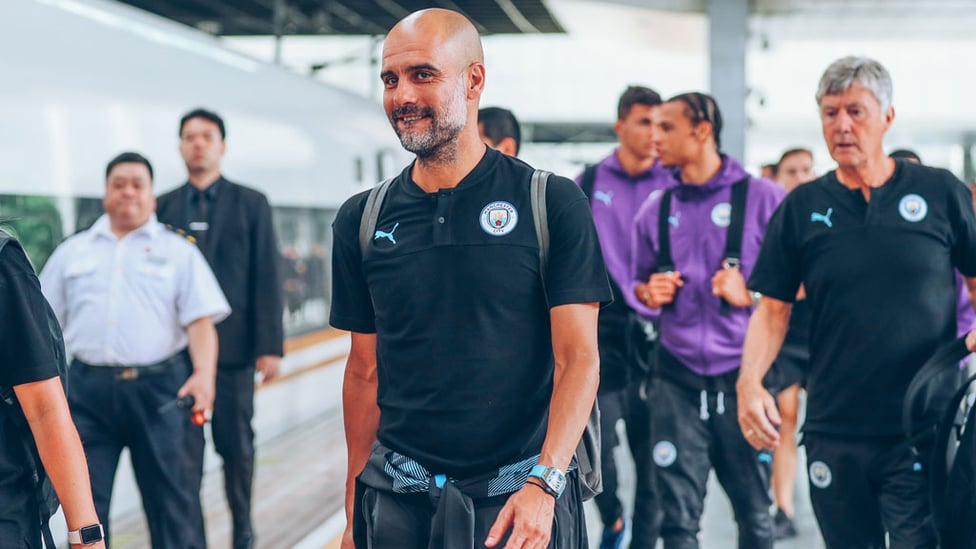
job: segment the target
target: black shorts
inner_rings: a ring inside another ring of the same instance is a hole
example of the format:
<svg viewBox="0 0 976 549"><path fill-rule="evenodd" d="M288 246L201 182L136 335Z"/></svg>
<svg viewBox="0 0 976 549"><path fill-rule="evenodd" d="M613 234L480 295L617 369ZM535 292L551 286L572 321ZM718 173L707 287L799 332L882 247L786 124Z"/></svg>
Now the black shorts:
<svg viewBox="0 0 976 549"><path fill-rule="evenodd" d="M806 342L785 341L774 363L776 386L779 391L798 384L805 388L807 370L809 365L809 348Z"/></svg>

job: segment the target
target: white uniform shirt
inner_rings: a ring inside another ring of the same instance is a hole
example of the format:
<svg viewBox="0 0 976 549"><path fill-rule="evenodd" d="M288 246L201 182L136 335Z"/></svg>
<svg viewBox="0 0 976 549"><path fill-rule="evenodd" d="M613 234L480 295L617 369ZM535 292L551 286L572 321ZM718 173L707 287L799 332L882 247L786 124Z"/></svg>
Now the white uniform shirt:
<svg viewBox="0 0 976 549"><path fill-rule="evenodd" d="M188 342L186 327L195 320L209 316L216 323L229 316L230 307L206 261L198 249L184 238L166 229L153 215L146 224L119 239L111 231L108 216L103 214L89 230L76 234L61 244L51 256L40 275L42 290L62 326L68 351L85 363L137 366L160 362L186 347Z"/></svg>

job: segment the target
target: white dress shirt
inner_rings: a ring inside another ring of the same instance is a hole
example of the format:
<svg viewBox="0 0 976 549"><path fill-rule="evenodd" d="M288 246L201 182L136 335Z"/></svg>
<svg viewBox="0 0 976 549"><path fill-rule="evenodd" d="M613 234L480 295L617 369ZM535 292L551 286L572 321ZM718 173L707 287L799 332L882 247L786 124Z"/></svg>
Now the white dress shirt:
<svg viewBox="0 0 976 549"><path fill-rule="evenodd" d="M112 233L107 215L102 215L90 229L70 237L54 251L40 275L42 290L62 326L68 351L83 362L99 365L141 366L160 362L186 347L188 342L186 327L195 320L209 317L216 323L230 315L230 307L205 259L197 248L183 237L166 229L153 215L145 225L119 238Z"/></svg>

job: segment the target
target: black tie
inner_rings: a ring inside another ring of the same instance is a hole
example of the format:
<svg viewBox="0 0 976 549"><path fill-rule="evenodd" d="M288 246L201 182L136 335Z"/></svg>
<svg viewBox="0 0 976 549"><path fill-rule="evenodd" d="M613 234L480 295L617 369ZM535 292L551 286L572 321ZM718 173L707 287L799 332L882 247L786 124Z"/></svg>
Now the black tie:
<svg viewBox="0 0 976 549"><path fill-rule="evenodd" d="M194 235L200 248L205 248L209 225L209 205L210 200L206 191L197 191L195 195L195 213L190 224L190 228Z"/></svg>

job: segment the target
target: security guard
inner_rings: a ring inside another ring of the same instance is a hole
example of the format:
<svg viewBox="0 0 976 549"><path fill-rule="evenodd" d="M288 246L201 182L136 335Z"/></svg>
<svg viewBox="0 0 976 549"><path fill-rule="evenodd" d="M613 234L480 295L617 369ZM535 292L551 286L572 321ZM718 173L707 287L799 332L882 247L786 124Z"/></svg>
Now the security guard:
<svg viewBox="0 0 976 549"><path fill-rule="evenodd" d="M217 346L214 324L228 315L230 308L205 260L196 247L155 220L151 163L138 153L124 152L108 163L103 204L105 212L90 229L73 236L56 249L40 276L42 288L64 330L66 345L74 357L69 373L71 411L87 455L96 510L107 531L113 482L121 449L128 447L143 500L153 547L163 549L186 547L184 513L190 501L182 467L182 439L191 419L177 406L167 405L179 397L193 396L195 413L209 410L213 401Z"/></svg>
<svg viewBox="0 0 976 549"><path fill-rule="evenodd" d="M911 378L940 345L956 337L956 289L952 282L956 268L966 277L976 276L976 223L967 188L947 171L890 159L883 154L883 136L894 120L890 73L877 60L847 56L830 65L821 78L817 97L825 142L839 168L793 191L774 215L749 285L764 296L750 323L738 387L740 427L753 447L772 449L779 444L779 417L772 399L759 382L781 346L797 288L803 283L811 311L810 361L807 379L808 398L804 437L808 460L813 508L828 548L884 548L904 548L935 548L935 533L931 526L924 463L917 464L901 428L901 405Z"/></svg>
<svg viewBox="0 0 976 549"><path fill-rule="evenodd" d="M648 307L661 310L655 376L650 393L653 453L657 486L664 515L660 533L666 549L696 548L708 474L712 469L730 499L739 529L739 548L746 549L772 548L768 490L769 466L745 440L736 423L734 385L741 359L741 347L754 302L744 283L757 257L767 223L786 191L770 180L750 177L736 160L719 152L722 117L714 98L702 93L684 93L661 104L654 116L654 142L663 164L679 169L680 186L646 202L635 217L633 271L634 295Z"/></svg>

